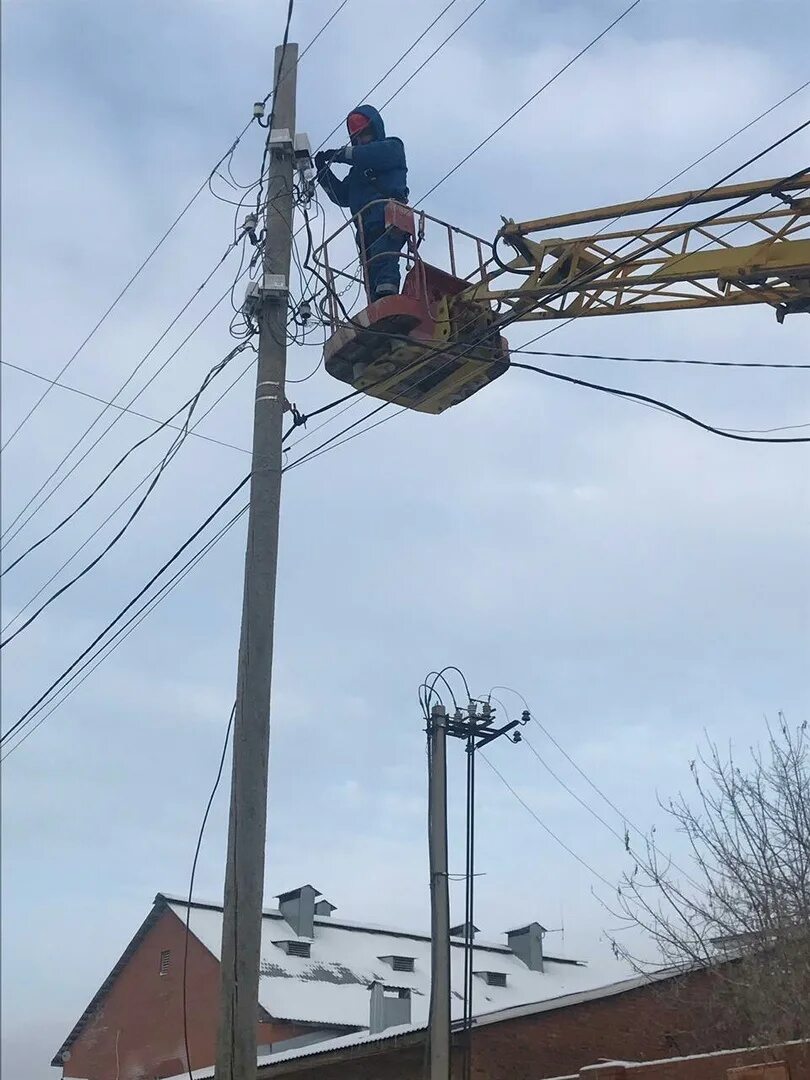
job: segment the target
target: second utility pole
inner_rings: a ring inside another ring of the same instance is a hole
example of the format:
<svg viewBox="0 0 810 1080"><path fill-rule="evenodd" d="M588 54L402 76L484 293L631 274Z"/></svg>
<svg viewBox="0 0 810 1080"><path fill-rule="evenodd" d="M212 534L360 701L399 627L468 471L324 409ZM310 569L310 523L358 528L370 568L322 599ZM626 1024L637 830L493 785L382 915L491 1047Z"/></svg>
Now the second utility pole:
<svg viewBox="0 0 810 1080"><path fill-rule="evenodd" d="M282 463L282 425L285 408L287 289L291 261L297 45L288 44L275 50L274 94L268 133L269 155L263 276L258 312L260 333L242 619L233 738L233 761L221 953L221 994L216 1071L217 1080L255 1080L257 1057L256 1037L267 807L271 682Z"/></svg>
<svg viewBox="0 0 810 1080"><path fill-rule="evenodd" d="M431 919L431 987L429 1024L430 1080L450 1080L451 1028L451 1010L448 861L446 744L447 736L447 714L443 705L434 705L431 711L429 726L430 753L429 764L429 840Z"/></svg>

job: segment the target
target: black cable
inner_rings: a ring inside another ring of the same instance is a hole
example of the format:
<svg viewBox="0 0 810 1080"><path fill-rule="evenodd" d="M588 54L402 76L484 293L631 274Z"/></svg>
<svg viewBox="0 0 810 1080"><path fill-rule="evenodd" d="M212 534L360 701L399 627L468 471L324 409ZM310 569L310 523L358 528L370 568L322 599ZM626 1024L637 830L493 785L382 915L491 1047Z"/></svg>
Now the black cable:
<svg viewBox="0 0 810 1080"><path fill-rule="evenodd" d="M724 438L745 442L778 444L783 443L810 443L810 437L796 437L774 438L740 434L732 431L719 428L698 419L686 412L658 399L642 394L602 385L521 362L512 362L509 366L534 372L550 378L654 406L674 415L706 431Z"/></svg>
<svg viewBox="0 0 810 1080"><path fill-rule="evenodd" d="M606 27L576 54L499 125L471 150L468 154L443 176L426 192L420 198L414 205L419 205L504 128L545 90L551 85L563 74L581 57L594 46L634 9L642 0L634 0L631 4L625 9Z"/></svg>
<svg viewBox="0 0 810 1080"><path fill-rule="evenodd" d="M251 479L250 472L236 487L233 491L222 500L198 527L157 571L128 603L105 627L90 644L60 675L14 724L0 736L0 744L4 744L14 733L33 719L32 715L52 692L59 689L65 680L109 632L140 599L206 528L211 522ZM211 544L212 547L242 515L248 509L247 504L237 514L228 525ZM298 425L295 420L282 438L282 444L286 441Z"/></svg>
<svg viewBox="0 0 810 1080"><path fill-rule="evenodd" d="M34 603L45 590L95 537L104 527L150 478L159 467L158 465L150 470L107 515L82 542L62 563L33 595L2 628L4 633ZM196 434L195 430L252 368L256 359L249 362L240 373L218 396L197 419L188 434ZM250 450L234 447L249 455L252 454Z"/></svg>
<svg viewBox="0 0 810 1080"><path fill-rule="evenodd" d="M191 909L196 871L205 830L213 803L221 780L236 711L236 703L234 703L227 726L216 776L206 806L200 827L195 849L189 881L187 912L185 926L182 984L183 1034L189 1080L193 1080L189 1042L188 1021L187 984L188 950L189 946Z"/></svg>
<svg viewBox="0 0 810 1080"><path fill-rule="evenodd" d="M145 491L124 523L98 554L85 565L83 569L52 593L15 631L0 642L0 649L4 648L23 632L56 600L93 570L118 543L141 511L160 480L164 472L182 446L187 436L187 428L195 406L208 381L208 377L191 403L185 422L184 429L178 434L165 454ZM96 493L121 462L119 462L110 473L52 532L39 540L29 551L40 545L74 516ZM224 367L224 363L211 371L216 373ZM17 563L25 556L26 552L18 558ZM128 452L121 461L128 456Z"/></svg>
<svg viewBox="0 0 810 1080"><path fill-rule="evenodd" d="M487 0L480 0L477 4L451 32L439 44L415 70L381 106L378 111L382 112L410 83L416 76L422 72L427 65L456 35L474 16ZM448 4L447 6L427 29L429 30L452 4ZM413 44L415 45L424 34Z"/></svg>
<svg viewBox="0 0 810 1080"><path fill-rule="evenodd" d="M100 491L132 454L166 428L178 431L177 440L183 441L190 434L189 423L202 394L233 358L247 347L248 342L244 342L233 349L220 361L209 370L198 390L167 418L162 421L156 421L157 427L132 445L117 461L88 494L59 522L45 534L27 548L0 572L0 577L9 572L35 550L56 534L78 514ZM185 422L178 427L170 423L186 410L187 414ZM162 472L163 464L158 469Z"/></svg>
<svg viewBox="0 0 810 1080"><path fill-rule="evenodd" d="M214 167L147 255L103 314L57 374L54 383L60 379L94 336L126 293L194 203L205 188L210 177L228 155L238 144L252 123L253 118L245 126L227 151ZM46 389L2 445L2 451L5 449L39 407L50 392L52 386Z"/></svg>
<svg viewBox="0 0 810 1080"><path fill-rule="evenodd" d="M119 413L102 434L25 520L15 532L13 528L35 500L42 492L107 411L106 406L89 425L7 527L0 538L7 542L15 536L47 502L66 479L85 458L120 418L123 413ZM114 404L117 398L132 380L143 365L158 347L188 308L208 283L236 246L231 244L214 267L136 365L131 373L113 396L110 406ZM128 402L128 409L160 373L227 296L228 289L217 302L197 324L140 391Z"/></svg>
<svg viewBox="0 0 810 1080"><path fill-rule="evenodd" d="M342 402L355 397L361 392L356 391L355 392L348 394L334 402L329 403L329 405L325 406L314 413L309 415L315 415L320 412L326 411L326 410L334 407ZM555 373L548 373L553 375L556 377L560 377L565 378L564 376L560 376ZM609 392L614 392L607 388L599 388L601 389L605 389ZM778 441L785 441L783 440L775 440ZM780 142L785 140L783 138ZM7 735L11 733L12 732L8 732ZM789 135L784 138L790 137ZM761 153L767 152L766 150ZM291 432L286 433L289 435ZM796 134L794 132L790 134ZM630 396L629 394L625 396ZM17 721L19 723L22 721ZM15 725L15 729L16 727L18 725ZM741 168L743 167L745 166L741 166ZM20 719L23 720L25 718ZM779 145L778 144L773 145ZM756 156L762 156L761 155ZM621 395L624 396L626 395Z"/></svg>
<svg viewBox="0 0 810 1080"><path fill-rule="evenodd" d="M372 87L363 94L359 100L358 104L369 99L374 92L424 38L449 9L458 1L450 0L437 15L385 73ZM324 138L316 149L320 150L326 143L341 127L344 121L342 119Z"/></svg>
<svg viewBox="0 0 810 1080"><path fill-rule="evenodd" d="M526 348L510 348L510 354L519 354L578 359L599 360L646 364L662 364L704 366L727 368L756 369L775 369L806 370L810 369L810 363L750 362L688 359L683 358L639 357L554 351L533 350Z"/></svg>
<svg viewBox="0 0 810 1080"><path fill-rule="evenodd" d="M86 656L107 633L134 605L148 590L152 585L180 556L214 519L236 496L250 481L252 473L248 473L237 485L215 508L173 554L162 565L139 591L87 647L22 715L0 738L0 743L3 743L20 728L31 714L45 699Z"/></svg>
<svg viewBox="0 0 810 1080"><path fill-rule="evenodd" d="M540 826L551 838L585 869L610 890L615 891L615 885L610 882L581 857L554 832L525 801L503 775L483 753L482 759Z"/></svg>
<svg viewBox="0 0 810 1080"><path fill-rule="evenodd" d="M143 621L180 583L239 520L247 513L249 507L246 503L232 518L173 574L152 597L147 600L99 649L74 671L49 702L40 707L41 713L48 705L52 706L33 723L37 713L33 714L28 722L28 729L0 759L1 763L19 748L80 686L135 630ZM55 700L60 693L62 698Z"/></svg>
<svg viewBox="0 0 810 1080"><path fill-rule="evenodd" d="M251 117L222 156L216 163L205 178L114 299L74 352L56 375L56 384L94 336L169 236L174 230L206 187L223 162L231 159L235 150L248 130L257 118ZM299 62L313 46L338 14L350 0L342 0L302 52L299 58ZM46 389L3 444L1 450L5 449L39 407L53 386ZM264 105L269 100L272 90L263 99Z"/></svg>

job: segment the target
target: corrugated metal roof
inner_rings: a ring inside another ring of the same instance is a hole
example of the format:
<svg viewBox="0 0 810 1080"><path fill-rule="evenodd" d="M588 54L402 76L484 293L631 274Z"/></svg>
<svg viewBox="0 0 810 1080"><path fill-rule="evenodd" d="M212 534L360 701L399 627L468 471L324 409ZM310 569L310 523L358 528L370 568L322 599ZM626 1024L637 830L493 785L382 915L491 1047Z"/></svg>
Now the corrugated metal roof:
<svg viewBox="0 0 810 1080"><path fill-rule="evenodd" d="M670 968L644 976L629 978L578 993L562 995L552 999L495 1011L474 1017L475 1026L480 1027L526 1016L568 1007L606 997L615 996L647 985L683 974L683 969ZM381 1033L358 1032L285 1051L258 1056L256 1068L269 1070L263 1075L272 1076L270 1069L286 1062L358 1049L368 1045L390 1042L393 1048L397 1042L412 1041L409 1036L417 1036L428 1028L426 1022L390 1028ZM212 1080L214 1073L213 1068L194 1071L194 1080ZM555 1080L570 1080L570 1077L559 1077ZM182 1075L171 1080L183 1080ZM668 1062L675 1059L662 1059Z"/></svg>
<svg viewBox="0 0 810 1080"><path fill-rule="evenodd" d="M264 912L261 951L259 1003L272 1017L304 1023L368 1028L370 1000L369 984L375 981L390 982L391 967L379 958L393 954L414 956L414 972L397 972L397 983L411 990L413 1024L424 1024L428 1018L430 979L430 937L425 934L337 921L330 917L316 917L309 959L288 955L274 943L291 933L280 913L271 909ZM503 973L507 978L505 987L489 986L482 980L474 980L473 1014L479 1015L584 991L605 984L611 977L606 973L569 960L546 958L543 972L531 971L504 944L474 942L474 967ZM190 915L190 929L209 951L219 957L222 926L222 907L194 903ZM453 1016L461 1017L464 955L462 942L454 941L451 951L451 975ZM188 904L183 898L164 897L171 909L185 922Z"/></svg>

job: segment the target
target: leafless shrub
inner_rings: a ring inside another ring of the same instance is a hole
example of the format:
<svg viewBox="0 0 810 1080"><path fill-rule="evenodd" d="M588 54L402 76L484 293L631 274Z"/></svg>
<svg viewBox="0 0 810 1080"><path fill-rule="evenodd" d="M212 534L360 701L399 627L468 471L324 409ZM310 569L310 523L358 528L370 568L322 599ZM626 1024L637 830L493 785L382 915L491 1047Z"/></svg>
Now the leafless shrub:
<svg viewBox="0 0 810 1080"><path fill-rule="evenodd" d="M681 794L661 806L687 840L691 855L689 869L681 870L659 852L653 831L640 852L626 839L627 850L636 862L633 871L624 876L618 890L618 912L625 928L640 928L656 943L662 962L681 969L710 967L715 974L711 1021L722 1031L732 1032L753 1042L775 1042L810 1036L810 752L806 723L792 730L780 713L778 724L769 728L766 750L753 749L744 767L739 766L730 750L723 755L713 743L690 764L693 786L690 798ZM613 949L642 972L653 967L631 953L620 935L613 938Z"/></svg>

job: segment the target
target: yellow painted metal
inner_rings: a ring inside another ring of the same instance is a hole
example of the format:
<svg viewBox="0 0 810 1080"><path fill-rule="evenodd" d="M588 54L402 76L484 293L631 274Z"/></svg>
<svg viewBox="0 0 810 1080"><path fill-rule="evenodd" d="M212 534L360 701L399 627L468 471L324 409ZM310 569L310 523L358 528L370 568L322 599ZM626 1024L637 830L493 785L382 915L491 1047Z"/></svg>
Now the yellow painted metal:
<svg viewBox="0 0 810 1080"><path fill-rule="evenodd" d="M515 258L499 265L463 295L480 304L496 304L506 321L536 321L627 313L769 304L782 319L786 312L810 310L810 172L788 181L768 180L701 191L690 191L527 222L507 221L498 235L516 250ZM683 213L695 204L712 205L703 217L684 220ZM589 224L615 219L595 232L582 232ZM579 235L560 236L562 228L579 228ZM650 215L662 210L673 211L650 223Z"/></svg>
<svg viewBox="0 0 810 1080"><path fill-rule="evenodd" d="M743 247L721 248L694 252L690 254L675 256L660 266L652 275L658 279L681 280L686 276L693 280L715 276L731 280L766 274L777 273L810 276L810 239L801 240L773 241L767 240Z"/></svg>

